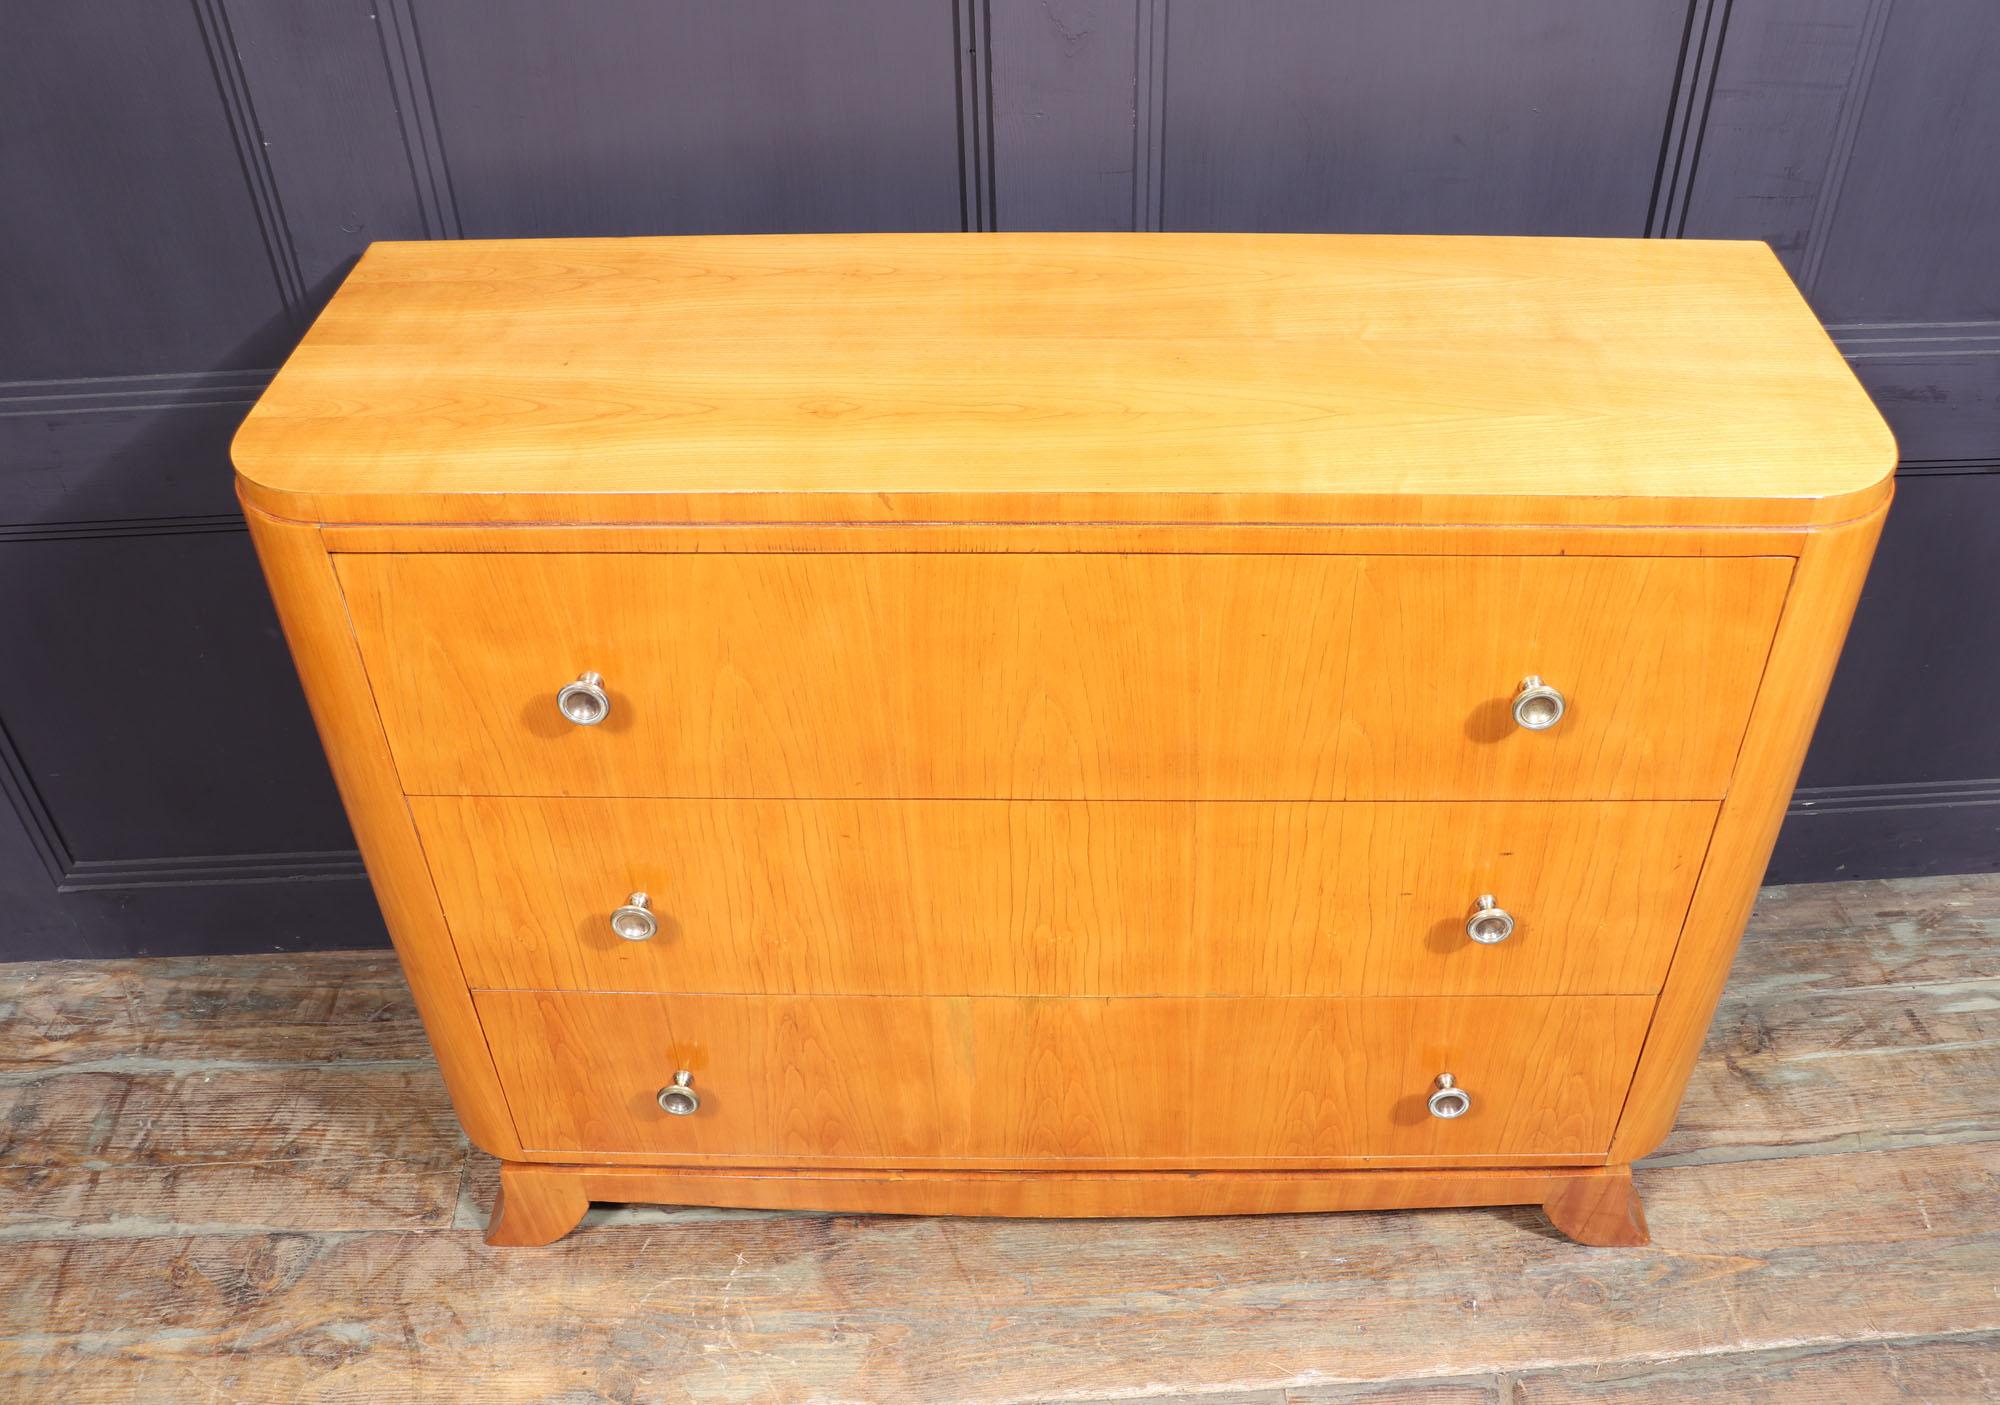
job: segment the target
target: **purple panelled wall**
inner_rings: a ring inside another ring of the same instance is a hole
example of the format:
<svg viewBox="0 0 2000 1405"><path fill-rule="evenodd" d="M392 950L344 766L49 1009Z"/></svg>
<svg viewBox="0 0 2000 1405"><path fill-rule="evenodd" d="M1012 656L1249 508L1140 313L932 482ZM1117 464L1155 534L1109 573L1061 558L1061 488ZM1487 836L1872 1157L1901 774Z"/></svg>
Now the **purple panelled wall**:
<svg viewBox="0 0 2000 1405"><path fill-rule="evenodd" d="M369 239L590 233L890 229L1274 229L1756 237L1775 245L1895 426L1905 454L1899 500L1771 875L1788 880L2000 867L2000 289L2000 8L1990 0L1401 0L864 0L829 6L778 0L323 0L99 1L10 8L0 24L0 249L0 821L0 958L369 945L384 939L229 493L228 434L317 307Z"/></svg>

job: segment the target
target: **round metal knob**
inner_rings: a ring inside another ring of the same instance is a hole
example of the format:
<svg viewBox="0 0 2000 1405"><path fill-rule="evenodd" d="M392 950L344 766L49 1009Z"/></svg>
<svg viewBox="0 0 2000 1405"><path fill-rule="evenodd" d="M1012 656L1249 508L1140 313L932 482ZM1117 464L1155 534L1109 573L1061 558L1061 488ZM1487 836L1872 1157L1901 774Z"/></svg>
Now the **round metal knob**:
<svg viewBox="0 0 2000 1405"><path fill-rule="evenodd" d="M691 1087L691 1073L685 1069L675 1072L673 1083L661 1089L657 1096L658 1105L670 1115L687 1116L694 1114L700 1106L700 1098Z"/></svg>
<svg viewBox="0 0 2000 1405"><path fill-rule="evenodd" d="M1522 681L1519 690L1512 701L1512 715L1518 726L1529 731L1542 731L1553 727L1565 714L1566 702L1561 692L1545 684L1538 675L1530 675Z"/></svg>
<svg viewBox="0 0 2000 1405"><path fill-rule="evenodd" d="M1467 1093L1456 1085L1453 1075L1445 1073L1438 1076L1435 1087L1428 1100L1428 1110L1432 1116L1446 1120L1455 1119L1464 1115L1471 1109L1471 1099Z"/></svg>
<svg viewBox="0 0 2000 1405"><path fill-rule="evenodd" d="M658 929L658 920L650 909L648 893L636 892L630 895L626 904L614 909L610 916L610 928L615 935L628 941L644 941L654 936Z"/></svg>
<svg viewBox="0 0 2000 1405"><path fill-rule="evenodd" d="M1493 895L1487 894L1478 897L1465 926L1466 933L1472 941L1482 944L1497 944L1507 939L1515 929L1515 920L1509 912L1497 906Z"/></svg>
<svg viewBox="0 0 2000 1405"><path fill-rule="evenodd" d="M609 712L609 697L602 685L602 675L592 671L585 671L576 681L565 686L559 691L557 699L559 710L566 719L579 726L594 726L604 721Z"/></svg>

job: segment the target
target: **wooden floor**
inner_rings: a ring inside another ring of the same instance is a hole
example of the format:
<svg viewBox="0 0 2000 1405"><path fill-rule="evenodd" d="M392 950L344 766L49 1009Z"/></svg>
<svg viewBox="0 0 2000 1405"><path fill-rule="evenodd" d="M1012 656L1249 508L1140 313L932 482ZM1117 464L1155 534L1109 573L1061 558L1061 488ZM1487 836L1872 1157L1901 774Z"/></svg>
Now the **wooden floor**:
<svg viewBox="0 0 2000 1405"><path fill-rule="evenodd" d="M1656 1242L1645 1250L1579 1249L1524 1209L1195 1221L1037 1223L876 1219L705 1211L595 1210L583 1232L548 1250L493 1250L479 1239L495 1168L460 1139L393 962L378 954L0 966L0 1402L279 1402L1036 1401L1370 1402L1374 1405L1514 1405L1518 1402L2000 1401L2000 876L1770 890L1765 896L1675 1135L1640 1177Z"/></svg>

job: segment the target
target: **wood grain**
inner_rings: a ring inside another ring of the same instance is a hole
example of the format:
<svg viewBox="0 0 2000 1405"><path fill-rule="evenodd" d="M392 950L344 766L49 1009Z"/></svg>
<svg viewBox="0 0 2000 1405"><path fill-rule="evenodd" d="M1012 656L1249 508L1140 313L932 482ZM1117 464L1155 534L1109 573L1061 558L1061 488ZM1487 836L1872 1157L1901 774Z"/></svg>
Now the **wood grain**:
<svg viewBox="0 0 2000 1405"><path fill-rule="evenodd" d="M1275 1405L1516 1405L1503 1392L1503 1381L1491 1377L1477 1380L1415 1380L1317 1385L1288 1389L1278 1393Z"/></svg>
<svg viewBox="0 0 2000 1405"><path fill-rule="evenodd" d="M382 246L370 253L256 409L236 442L241 485L271 578L422 1013L474 1139L510 1159L495 1242L543 1242L581 1213L577 1184L520 1161L620 1163L627 1192L667 1168L1013 1171L1450 1167L1461 1189L1489 1168L1598 1165L1542 1197L1555 1224L1582 1239L1636 1245L1647 1231L1625 1167L1663 1135L1694 1061L1888 501L1888 436L1767 249L1727 245L1172 236L1148 240L1043 236L980 242L905 237ZM1498 854L1570 932L1482 988L1454 930ZM588 957L591 916L640 887L655 848L694 879L660 946ZM1571 711L1545 736L1514 727L1506 702L1529 672L1564 690ZM606 676L612 717L586 730L559 719L552 694L586 668ZM378 529L482 530L481 549L424 553ZM1427 1117L1421 1099L1447 1070L1475 1099L1459 1123ZM652 1101L676 1067L693 1072L702 1111L670 1120ZM487 523L610 528L577 552ZM360 528L354 553L279 518ZM750 530L711 546L677 535L690 523ZM1338 552L1283 535L1337 522ZM1077 549L1105 525L1142 548ZM1546 528L1469 552L1463 535ZM1137 1180L1120 1214L1167 1205ZM1594 555L1589 533L1645 529Z"/></svg>
<svg viewBox="0 0 2000 1405"><path fill-rule="evenodd" d="M294 953L240 956L220 965L206 957L0 965L0 1070L131 1058L278 1059L289 1062L429 1059L429 1047L412 1006L409 987L392 955L385 952L323 958Z"/></svg>
<svg viewBox="0 0 2000 1405"><path fill-rule="evenodd" d="M1693 1070L1677 1123L1655 1155L1671 1161L1692 1156L1771 1155L1796 1138L1811 1144L1887 1144L1933 1137L2000 1137L2000 979L1988 977L1870 989L1792 992L1778 986L1725 995L1707 1040L1707 1058Z"/></svg>
<svg viewBox="0 0 2000 1405"><path fill-rule="evenodd" d="M1879 500L1896 455L1881 421L1768 248L1748 242L1174 234L1026 234L379 243L371 247L238 433L233 452L249 502L273 514L311 521L1064 520L1808 522L1850 518Z"/></svg>
<svg viewBox="0 0 2000 1405"><path fill-rule="evenodd" d="M730 1171L521 1163L502 1164L486 1243L538 1247L562 1238L583 1218L590 1202L632 1202L874 1214L1088 1219L1121 1216L1226 1216L1545 1203L1559 1228L1581 1243L1630 1246L1645 1243L1643 1219L1627 1168L1462 1171L1450 1170L1350 1170L1330 1174L1274 1171L1136 1172L1109 1174L1069 1171L1038 1172L808 1171L781 1169Z"/></svg>
<svg viewBox="0 0 2000 1405"><path fill-rule="evenodd" d="M1735 959L1728 995L1748 1006L1816 992L1874 992L1885 1001L1900 998L1908 987L2000 978L2000 873L1970 873L1913 879L1871 880L1765 888L1757 896L1744 942Z"/></svg>
<svg viewBox="0 0 2000 1405"><path fill-rule="evenodd" d="M1792 566L1788 559L1504 557L859 555L345 555L335 562L403 786L414 793L952 798L1292 799L1717 798L1725 790ZM1530 734L1512 724L1508 702L1530 672L1564 690L1572 709L1552 731ZM603 725L579 729L556 712L555 691L587 669L603 674L613 710Z"/></svg>
<svg viewBox="0 0 2000 1405"><path fill-rule="evenodd" d="M1840 1401L1844 1405L1903 1405L1911 1401L1955 1405L2000 1401L2000 1379L1991 1368L2000 1333L1977 1333L1896 1340L1813 1342L1758 1351L1706 1353L1661 1361L1640 1359L1595 1365L1511 1372L1503 1376L1306 1386L1271 1393L1267 1405L1600 1405L1677 1405L1692 1399L1717 1399L1736 1405L1789 1405L1804 1401Z"/></svg>
<svg viewBox="0 0 2000 1405"><path fill-rule="evenodd" d="M1027 802L533 800L483 797L414 797L412 809L467 978L475 987L729 993L1189 995L1655 993L1664 975L1705 849L1715 807L1705 803L1230 804ZM1476 897L1494 893L1518 921L1507 941L1487 947L1467 939L1464 922ZM650 941L626 941L611 932L607 914L633 891L646 891L663 927Z"/></svg>
<svg viewBox="0 0 2000 1405"><path fill-rule="evenodd" d="M1656 1238L1652 1249L1582 1250L1552 1236L1534 1209L1200 1220L1032 1221L740 1215L604 1225L536 1254L486 1249L475 1232L68 1240L29 1244L0 1258L0 1374L25 1399L161 1400L211 1395L255 1405L366 1400L537 1402L569 1398L1014 1402L1133 1397L1166 1389L1315 1391L1355 1383L1611 1365L1687 1371L1698 1388L1703 1361L1741 1367L1744 1355L1859 1340L1967 1338L2000 1330L1992 1279L2000 1238L1985 1210L2000 1163L1991 1145L1684 1168L1642 1175Z"/></svg>
<svg viewBox="0 0 2000 1405"><path fill-rule="evenodd" d="M462 1172L463 1148L451 1106L428 1058L409 1066L378 1063L344 1067L334 1062L236 1068L226 1061L182 1067L159 1059L80 1063L0 1076L0 1241L57 1233L198 1232L228 1225L277 1230L439 1227L451 1221Z"/></svg>
<svg viewBox="0 0 2000 1405"><path fill-rule="evenodd" d="M374 705L369 678L355 644L332 566L314 528L270 518L246 504L245 515L314 719L392 939L461 1124L474 1143L495 1156L518 1155L519 1145L447 930Z"/></svg>
<svg viewBox="0 0 2000 1405"><path fill-rule="evenodd" d="M1648 997L1059 999L665 996L479 992L476 999L524 1144L546 1161L620 1155L668 1164L1046 1168L1444 1164L1491 1165L1509 1158L1558 1164L1600 1159L1653 1002ZM1474 1098L1472 1112L1452 1122L1431 1118L1424 1103L1438 1074L1450 1071ZM678 1068L691 1071L704 1105L694 1116L668 1117L654 1099Z"/></svg>
<svg viewBox="0 0 2000 1405"><path fill-rule="evenodd" d="M1764 1351L1658 1362L1635 1361L1571 1370L1527 1373L1513 1378L1508 1405L1672 1405L1695 1398L1726 1401L1734 1405L1785 1405L1805 1401L1838 1401L1845 1405L1905 1405L1905 1401L1963 1405L2000 1401L2000 1375L1992 1366L2000 1349L2000 1333L1978 1333L1897 1341L1810 1343Z"/></svg>
<svg viewBox="0 0 2000 1405"><path fill-rule="evenodd" d="M2000 1138L2000 1036L1991 1017L2000 998L2000 874L1765 889L1674 1131L1651 1164L1678 1166L1823 1154L1845 1148L1905 1147ZM382 960L360 955L291 959L304 965L297 980L342 986L347 963ZM494 1163L479 1157L469 1176L477 1212L462 1225L482 1224L494 1185ZM35 970L72 974L96 969L71 963L59 966L0 968L0 975ZM190 1014L196 1028L227 1013L228 1005L214 1002ZM232 963L209 962L215 987L227 988ZM266 1029L264 1052L275 1056L284 1035Z"/></svg>
<svg viewBox="0 0 2000 1405"><path fill-rule="evenodd" d="M56 1063L68 1058L81 1058L102 1047L127 1051L145 1039L128 1001L133 982L122 963L77 961L62 963L0 963L0 1069Z"/></svg>
<svg viewBox="0 0 2000 1405"><path fill-rule="evenodd" d="M513 1162L503 1163L485 1242L497 1246L539 1247L553 1242L575 1228L589 1208L590 1189L581 1176L556 1168Z"/></svg>
<svg viewBox="0 0 2000 1405"><path fill-rule="evenodd" d="M782 554L795 552L993 554L1359 555L1795 556L1812 529L1569 526L1553 527L1438 525L1217 523L1179 524L1145 523L979 524L933 523L583 524L329 524L320 533L328 550L337 555L527 552L612 553Z"/></svg>
<svg viewBox="0 0 2000 1405"><path fill-rule="evenodd" d="M1572 1239L1586 1245L1634 1247L1649 1243L1649 1234L1642 1204L1633 1184L1629 1166L1609 1167L1594 1175L1569 1178L1558 1182L1542 1206L1554 1226Z"/></svg>
<svg viewBox="0 0 2000 1405"><path fill-rule="evenodd" d="M2000 1139L2000 874L1769 888L1761 895L1673 1129L1651 1160L1652 1164L1765 1159L1855 1147L1913 1146L1932 1142Z"/></svg>
<svg viewBox="0 0 2000 1405"><path fill-rule="evenodd" d="M1711 850L1612 1146L1613 1161L1636 1161L1656 1148L1670 1129L1746 923L1800 769L1887 510L1886 504L1869 518L1814 534L1803 548L1711 845Z"/></svg>

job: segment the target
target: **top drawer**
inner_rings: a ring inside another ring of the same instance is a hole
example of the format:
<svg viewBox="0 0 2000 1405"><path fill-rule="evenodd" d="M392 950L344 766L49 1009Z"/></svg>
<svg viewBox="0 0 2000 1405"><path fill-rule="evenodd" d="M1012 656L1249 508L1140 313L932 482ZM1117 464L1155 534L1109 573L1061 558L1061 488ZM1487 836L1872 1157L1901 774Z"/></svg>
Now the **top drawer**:
<svg viewBox="0 0 2000 1405"><path fill-rule="evenodd" d="M346 554L335 561L402 783L410 793L842 798L1238 799L1715 798L1723 795L1789 578L1790 558L1022 554L509 554ZM1510 700L1530 673L1564 694L1566 713L1545 732L1517 726ZM601 675L610 710L599 725L576 726L557 709L557 691L586 671Z"/></svg>

